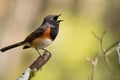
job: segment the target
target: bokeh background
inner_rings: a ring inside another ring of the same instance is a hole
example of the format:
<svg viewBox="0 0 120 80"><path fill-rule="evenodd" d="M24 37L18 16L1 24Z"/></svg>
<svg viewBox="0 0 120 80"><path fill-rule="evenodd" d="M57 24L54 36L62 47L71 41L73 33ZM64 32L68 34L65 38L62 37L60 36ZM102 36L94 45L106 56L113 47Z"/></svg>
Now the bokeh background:
<svg viewBox="0 0 120 80"><path fill-rule="evenodd" d="M100 48L99 41L95 38L91 32L92 31L94 31L99 37L103 32L105 29L107 32L104 37L104 42L103 43L105 48L107 48L114 43L119 40L120 36L120 1L118 0L0 0L0 48L23 40L27 35L33 31L41 24L42 20L46 15L53 14L61 14L63 15L59 18L64 20L64 22L62 22L61 21L59 34L56 39L50 46L45 49L47 49L52 52L52 57L48 62L38 73L32 80L89 80L89 78L92 72L92 66L87 60L86 62L85 56L87 56L91 58L91 59L95 56L98 51L99 55L99 58L97 67L95 72L94 79L95 80L120 80L119 75L120 75L120 70L117 63L117 55L115 50L112 54L110 54L109 58L114 70L116 74L111 72L108 67L104 60L104 58ZM15 80L20 76L22 72L24 72L27 68L38 56L37 52L34 49L30 48L32 49L23 50L21 46L17 48L13 49L4 53L0 52L0 80ZM116 78L117 73L118 76Z"/></svg>

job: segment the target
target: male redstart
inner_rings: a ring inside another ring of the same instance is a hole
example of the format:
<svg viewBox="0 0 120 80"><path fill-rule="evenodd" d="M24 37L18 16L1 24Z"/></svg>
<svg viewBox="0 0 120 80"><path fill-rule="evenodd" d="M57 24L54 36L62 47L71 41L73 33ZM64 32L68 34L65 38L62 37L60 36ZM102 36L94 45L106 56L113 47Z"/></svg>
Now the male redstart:
<svg viewBox="0 0 120 80"><path fill-rule="evenodd" d="M1 49L0 50L1 52L5 52L5 51L19 46L24 45L23 49L25 49L29 48L34 47L39 54L40 54L38 50L39 49L43 49L52 43L56 37L59 31L59 23L64 20L57 20L58 18L61 14L57 15L49 15L45 17L41 25L33 32L28 36L25 38L25 40L12 45L10 45Z"/></svg>

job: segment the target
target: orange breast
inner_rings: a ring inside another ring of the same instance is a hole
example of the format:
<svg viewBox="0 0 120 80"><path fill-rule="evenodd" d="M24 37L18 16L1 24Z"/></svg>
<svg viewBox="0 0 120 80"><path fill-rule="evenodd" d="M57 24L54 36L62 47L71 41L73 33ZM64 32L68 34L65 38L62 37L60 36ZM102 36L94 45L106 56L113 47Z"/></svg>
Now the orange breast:
<svg viewBox="0 0 120 80"><path fill-rule="evenodd" d="M50 38L50 34L51 28L49 26L47 29L41 37L42 38Z"/></svg>
<svg viewBox="0 0 120 80"><path fill-rule="evenodd" d="M35 39L30 43L31 47L39 46L45 39L52 38L50 36L50 32L51 28L49 26L46 31L45 31L43 35Z"/></svg>

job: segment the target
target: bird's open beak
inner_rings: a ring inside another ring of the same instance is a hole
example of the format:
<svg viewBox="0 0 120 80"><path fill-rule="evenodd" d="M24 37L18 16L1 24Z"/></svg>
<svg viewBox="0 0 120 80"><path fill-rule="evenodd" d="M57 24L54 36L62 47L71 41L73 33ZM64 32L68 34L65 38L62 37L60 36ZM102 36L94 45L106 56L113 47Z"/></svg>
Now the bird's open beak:
<svg viewBox="0 0 120 80"><path fill-rule="evenodd" d="M57 22L58 17L62 15L60 13L58 16L57 14L54 18Z"/></svg>
<svg viewBox="0 0 120 80"><path fill-rule="evenodd" d="M57 20L56 23L63 21L64 20ZM57 17L61 16L61 14L58 14Z"/></svg>
<svg viewBox="0 0 120 80"><path fill-rule="evenodd" d="M65 20L57 20L57 22L60 22Z"/></svg>
<svg viewBox="0 0 120 80"><path fill-rule="evenodd" d="M60 23L61 21L65 21L63 20L57 20L56 23Z"/></svg>

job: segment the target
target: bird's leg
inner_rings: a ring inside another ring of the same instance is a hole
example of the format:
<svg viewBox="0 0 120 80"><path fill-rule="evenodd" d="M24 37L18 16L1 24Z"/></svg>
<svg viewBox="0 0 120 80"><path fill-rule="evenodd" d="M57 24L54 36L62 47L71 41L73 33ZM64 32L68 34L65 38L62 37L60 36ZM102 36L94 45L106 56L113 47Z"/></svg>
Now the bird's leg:
<svg viewBox="0 0 120 80"><path fill-rule="evenodd" d="M38 53L41 57L41 55L39 51L38 48L35 47L35 49Z"/></svg>
<svg viewBox="0 0 120 80"><path fill-rule="evenodd" d="M42 48L42 50L47 51L49 50Z"/></svg>

